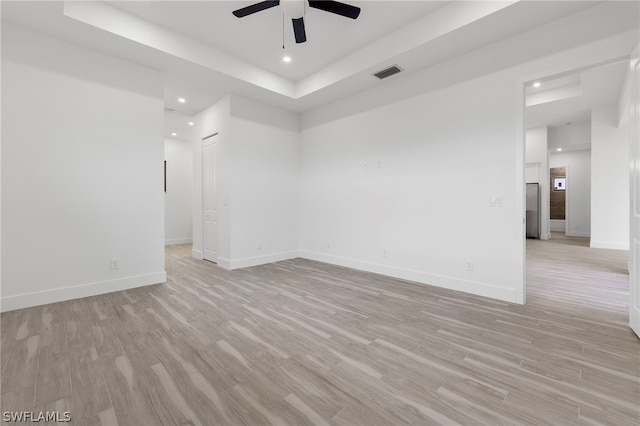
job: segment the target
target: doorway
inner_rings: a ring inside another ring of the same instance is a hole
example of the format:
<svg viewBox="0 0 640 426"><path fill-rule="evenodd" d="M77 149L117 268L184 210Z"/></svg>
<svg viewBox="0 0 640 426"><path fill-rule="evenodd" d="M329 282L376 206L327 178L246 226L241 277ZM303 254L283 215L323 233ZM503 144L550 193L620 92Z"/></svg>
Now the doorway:
<svg viewBox="0 0 640 426"><path fill-rule="evenodd" d="M203 259L216 263L218 262L218 160L218 133L215 133L202 139L203 197Z"/></svg>
<svg viewBox="0 0 640 426"><path fill-rule="evenodd" d="M539 165L539 180L542 198L547 194L548 204L542 205L540 211L546 213L546 218L541 218L543 229L545 220L549 237L560 241L544 241L544 231L541 240L525 240L525 273L530 272L533 264L539 272L543 267L560 272L590 266L564 257L577 250L593 251L589 247L598 247L592 241L592 197L601 197L612 190L603 189L605 185L596 183L605 175L611 175L610 170L624 170L628 161L619 162L617 158L601 152L592 159L592 141L596 149L603 150L608 146L605 142L619 133L618 122L613 123L611 119L617 115L617 105L625 85L629 58L618 58L612 60L525 82L523 88L525 151L525 179L534 164ZM602 210L626 212L626 208L619 203L607 203L607 209L595 210L594 216L599 220L597 230L603 230ZM536 282L538 289L524 287L524 294L540 296L541 282ZM555 274L554 282L561 282L564 278ZM528 145L528 139L535 139L536 146ZM545 286L544 291L563 291L559 288L554 290ZM581 300L579 294L575 294L574 302ZM529 254L538 254L534 260ZM629 219L620 218L618 223Z"/></svg>

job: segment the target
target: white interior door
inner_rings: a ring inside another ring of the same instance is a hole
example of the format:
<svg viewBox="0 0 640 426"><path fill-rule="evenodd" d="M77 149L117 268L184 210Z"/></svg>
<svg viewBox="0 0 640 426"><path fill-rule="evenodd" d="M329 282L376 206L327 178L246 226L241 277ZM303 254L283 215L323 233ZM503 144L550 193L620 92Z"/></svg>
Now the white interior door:
<svg viewBox="0 0 640 426"><path fill-rule="evenodd" d="M214 262L218 262L218 181L217 177L218 163L218 147L217 140L218 138L217 133L213 135L203 139L203 210L203 259Z"/></svg>
<svg viewBox="0 0 640 426"><path fill-rule="evenodd" d="M630 325L634 332L640 337L640 45L631 56L629 88L630 92L629 105L630 145L630 231L631 235L630 248L630 292L629 315Z"/></svg>

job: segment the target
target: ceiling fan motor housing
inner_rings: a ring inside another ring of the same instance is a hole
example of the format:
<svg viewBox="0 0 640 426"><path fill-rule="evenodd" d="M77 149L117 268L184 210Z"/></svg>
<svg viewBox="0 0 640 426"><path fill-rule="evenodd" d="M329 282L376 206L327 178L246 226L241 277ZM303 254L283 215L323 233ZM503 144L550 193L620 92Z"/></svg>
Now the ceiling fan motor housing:
<svg viewBox="0 0 640 426"><path fill-rule="evenodd" d="M294 19L300 18L304 16L305 4L306 0L280 0L280 5L282 9L284 14L288 17Z"/></svg>
<svg viewBox="0 0 640 426"><path fill-rule="evenodd" d="M314 8L356 20L360 13L360 8L337 1L331 0L264 0L257 3L232 11L233 15L239 18L245 17L249 15L279 6L285 15L292 20L296 44L306 42L306 35L304 17L307 1L310 8Z"/></svg>

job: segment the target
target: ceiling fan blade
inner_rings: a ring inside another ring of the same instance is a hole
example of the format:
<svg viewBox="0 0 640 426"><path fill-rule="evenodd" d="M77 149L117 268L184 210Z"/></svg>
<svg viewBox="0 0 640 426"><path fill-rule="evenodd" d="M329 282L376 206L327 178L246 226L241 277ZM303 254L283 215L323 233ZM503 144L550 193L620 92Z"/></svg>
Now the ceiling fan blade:
<svg viewBox="0 0 640 426"><path fill-rule="evenodd" d="M355 19L359 16L361 8L357 7L336 1L320 0L309 0L309 5L310 7L336 14L353 19Z"/></svg>
<svg viewBox="0 0 640 426"><path fill-rule="evenodd" d="M296 43L302 43L306 42L306 34L305 29L304 18L300 17L302 18L298 18L292 19L294 32Z"/></svg>
<svg viewBox="0 0 640 426"><path fill-rule="evenodd" d="M271 8L279 5L279 0L271 0L259 2L249 6L236 10L232 12L234 16L240 18Z"/></svg>

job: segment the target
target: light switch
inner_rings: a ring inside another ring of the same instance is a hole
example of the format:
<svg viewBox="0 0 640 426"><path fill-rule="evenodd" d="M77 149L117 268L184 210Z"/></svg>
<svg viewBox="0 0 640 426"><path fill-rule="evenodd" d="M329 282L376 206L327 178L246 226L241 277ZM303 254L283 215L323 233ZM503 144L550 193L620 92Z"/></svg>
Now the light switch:
<svg viewBox="0 0 640 426"><path fill-rule="evenodd" d="M491 195L489 205L492 207L501 207L502 205L502 195L501 195L493 194L495 195Z"/></svg>

